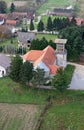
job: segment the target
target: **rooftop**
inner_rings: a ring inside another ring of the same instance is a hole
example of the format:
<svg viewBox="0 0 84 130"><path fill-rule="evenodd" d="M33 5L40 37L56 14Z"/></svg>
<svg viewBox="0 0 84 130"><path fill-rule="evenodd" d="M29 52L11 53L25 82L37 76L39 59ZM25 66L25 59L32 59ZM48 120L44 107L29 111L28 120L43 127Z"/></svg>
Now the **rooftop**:
<svg viewBox="0 0 84 130"><path fill-rule="evenodd" d="M55 39L55 43L62 44L66 44L67 40L68 39Z"/></svg>

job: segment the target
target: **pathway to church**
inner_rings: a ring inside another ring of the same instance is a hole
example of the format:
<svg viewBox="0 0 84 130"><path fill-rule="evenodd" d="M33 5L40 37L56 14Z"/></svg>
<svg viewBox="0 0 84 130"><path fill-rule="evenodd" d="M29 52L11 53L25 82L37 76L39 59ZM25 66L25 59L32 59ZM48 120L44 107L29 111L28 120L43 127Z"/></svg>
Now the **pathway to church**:
<svg viewBox="0 0 84 130"><path fill-rule="evenodd" d="M81 65L73 63L68 63L76 66L72 79L70 86L70 89L75 89L75 90L79 89L80 90L84 90L84 65Z"/></svg>

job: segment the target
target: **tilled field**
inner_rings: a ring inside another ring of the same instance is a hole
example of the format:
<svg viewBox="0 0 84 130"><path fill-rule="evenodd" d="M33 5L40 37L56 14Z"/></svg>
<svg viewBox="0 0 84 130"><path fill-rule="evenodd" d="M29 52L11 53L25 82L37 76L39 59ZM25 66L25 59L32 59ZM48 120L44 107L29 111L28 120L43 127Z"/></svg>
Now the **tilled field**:
<svg viewBox="0 0 84 130"><path fill-rule="evenodd" d="M34 130L34 128L36 124L38 116L37 110L38 112L38 106L34 105L17 104L12 104L0 103L0 130Z"/></svg>

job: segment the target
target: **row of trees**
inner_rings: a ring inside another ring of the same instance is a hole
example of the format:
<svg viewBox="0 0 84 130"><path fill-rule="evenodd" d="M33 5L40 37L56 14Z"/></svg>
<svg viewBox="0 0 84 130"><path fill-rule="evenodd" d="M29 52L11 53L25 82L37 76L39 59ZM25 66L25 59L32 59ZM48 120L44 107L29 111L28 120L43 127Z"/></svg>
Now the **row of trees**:
<svg viewBox="0 0 84 130"><path fill-rule="evenodd" d="M45 74L43 69L41 69L37 68L36 71L34 71L33 66L33 64L28 61L27 61L23 63L23 61L21 57L17 55L16 57L12 58L10 69L10 74L9 75L12 80L16 82L20 82L24 84L29 85L30 80L34 85L39 85L39 86L43 83L44 83L46 78L44 76Z"/></svg>
<svg viewBox="0 0 84 130"><path fill-rule="evenodd" d="M30 50L42 50L48 46L49 45L54 49L56 49L56 44L51 40L49 41L48 42L44 36L41 40L37 39L32 41L31 43Z"/></svg>
<svg viewBox="0 0 84 130"><path fill-rule="evenodd" d="M66 26L71 26L75 25L76 27L76 21L74 17L73 17L71 21L70 22L69 18L62 18L62 19L58 17L59 18L54 18L53 22L51 17L48 17L47 24L45 28L43 21L41 19L37 26L37 30L40 31L46 30L49 31L58 31L62 29L68 27ZM31 19L30 26L30 30L34 30L34 25L32 20Z"/></svg>
<svg viewBox="0 0 84 130"><path fill-rule="evenodd" d="M1 0L0 3L0 13L7 13L7 3L5 1ZM11 3L10 7L10 11L11 13L15 11L15 7L14 3Z"/></svg>
<svg viewBox="0 0 84 130"><path fill-rule="evenodd" d="M42 85L48 80L50 79L45 77L45 73L43 69L37 68L35 71L33 68L33 64L28 61L27 61L23 63L22 59L21 57L17 55L17 56L13 58L11 63L10 70L10 75L9 75L12 80L16 82L19 82L26 85L30 87L34 87L38 85L39 88L41 84ZM69 65L68 65L64 71L62 68L58 69L57 74L52 78L53 79L49 81L51 81L51 85L57 90L61 92L65 91L68 87L68 86L70 83L74 69L76 67ZM32 83L31 85L29 84Z"/></svg>

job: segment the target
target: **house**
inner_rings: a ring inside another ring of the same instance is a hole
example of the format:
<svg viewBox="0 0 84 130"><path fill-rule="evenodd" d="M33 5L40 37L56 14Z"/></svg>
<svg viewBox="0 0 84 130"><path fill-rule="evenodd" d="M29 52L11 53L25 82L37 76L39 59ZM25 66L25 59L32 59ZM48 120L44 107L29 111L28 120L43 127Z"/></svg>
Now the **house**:
<svg viewBox="0 0 84 130"><path fill-rule="evenodd" d="M0 18L0 25L3 25L5 21L4 20L3 18Z"/></svg>
<svg viewBox="0 0 84 130"><path fill-rule="evenodd" d="M29 48L31 44L31 41L36 39L35 33L23 32L17 32L18 38L18 47L22 47L26 48L24 47Z"/></svg>
<svg viewBox="0 0 84 130"><path fill-rule="evenodd" d="M56 60L55 51L51 46L47 46L44 50L32 50L27 53L23 56L23 60L24 62L28 60L29 61L32 63L33 63L34 69L38 68L38 67L42 69L44 69L45 73L45 75L46 77L51 76L51 77L56 74L57 71L59 67L60 66L56 65Z"/></svg>
<svg viewBox="0 0 84 130"><path fill-rule="evenodd" d="M18 25L18 21L16 20L11 20L7 19L5 23L6 25L17 26Z"/></svg>
<svg viewBox="0 0 84 130"><path fill-rule="evenodd" d="M10 58L4 55L5 54L0 54L0 77L6 76L9 72L10 68L9 70L10 66Z"/></svg>
<svg viewBox="0 0 84 130"><path fill-rule="evenodd" d="M75 18L77 26L78 25L79 26L84 25L84 18ZM69 21L73 20L72 19L72 17L69 17Z"/></svg>
<svg viewBox="0 0 84 130"><path fill-rule="evenodd" d="M75 12L74 9L70 9L62 8L54 8L53 12L50 13L50 15L65 16L70 17L71 17L75 16Z"/></svg>
<svg viewBox="0 0 84 130"><path fill-rule="evenodd" d="M65 48L65 45L67 41L67 39L56 39L55 41L57 48L56 46L56 50L54 50L51 46L47 46L44 50L32 50L27 53L24 55L23 56L23 62L27 61L27 60L31 62L32 64L33 62L34 69L38 68L38 67L42 69L44 69L45 73L46 78L47 77L49 76L51 77L55 75L57 71L60 67L65 68L67 64L67 52Z"/></svg>

